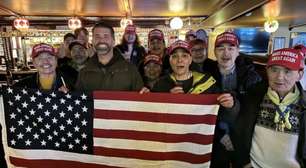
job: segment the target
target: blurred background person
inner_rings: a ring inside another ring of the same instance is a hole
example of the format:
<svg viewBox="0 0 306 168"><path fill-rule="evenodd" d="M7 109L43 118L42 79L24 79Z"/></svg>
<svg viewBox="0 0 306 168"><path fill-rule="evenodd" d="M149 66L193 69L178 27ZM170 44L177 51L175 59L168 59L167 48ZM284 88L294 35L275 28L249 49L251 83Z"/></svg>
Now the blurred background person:
<svg viewBox="0 0 306 168"><path fill-rule="evenodd" d="M88 56L88 51L85 45L79 41L78 40L74 40L69 46L69 47L71 54L71 59L67 64L60 67L59 68L59 69L64 75L65 76L68 83L72 83L73 85L73 87L76 83L78 75L81 69L84 68L87 61L89 57Z"/></svg>
<svg viewBox="0 0 306 168"><path fill-rule="evenodd" d="M143 78L144 84L144 86L148 88L148 89L152 89L154 85L159 79L162 73L162 61L160 57L155 55L146 55L144 61L144 68L143 66L144 72Z"/></svg>
<svg viewBox="0 0 306 168"><path fill-rule="evenodd" d="M87 48L88 52L88 56L90 57L94 55L95 51L93 46L89 42L89 31L84 27L82 27L77 29L74 31L75 37L76 35L76 40L77 40L82 43L83 43L83 45Z"/></svg>
<svg viewBox="0 0 306 168"><path fill-rule="evenodd" d="M146 53L146 52L143 46L140 44L138 36L136 32L136 27L133 25L127 25L124 32L122 39L120 44L116 46L121 52L125 59L129 62L137 66L138 66L143 59Z"/></svg>
<svg viewBox="0 0 306 168"><path fill-rule="evenodd" d="M153 54L161 57L163 64L163 73L167 73L170 71L169 56L167 52L166 43L165 45L164 35L162 31L158 29L154 29L150 31L148 35L148 54Z"/></svg>
<svg viewBox="0 0 306 168"><path fill-rule="evenodd" d="M62 43L60 47L58 50L58 55L57 53L58 61L58 65L59 67L64 64L65 64L71 59L69 47L70 43L76 39L75 35L71 33L67 33L66 35L65 33L63 45Z"/></svg>
<svg viewBox="0 0 306 168"><path fill-rule="evenodd" d="M207 45L205 41L199 39L195 39L189 43L191 47L192 65L191 63L190 69L195 71L203 73L204 72L209 72L209 71L216 63L215 61L209 58L208 59Z"/></svg>

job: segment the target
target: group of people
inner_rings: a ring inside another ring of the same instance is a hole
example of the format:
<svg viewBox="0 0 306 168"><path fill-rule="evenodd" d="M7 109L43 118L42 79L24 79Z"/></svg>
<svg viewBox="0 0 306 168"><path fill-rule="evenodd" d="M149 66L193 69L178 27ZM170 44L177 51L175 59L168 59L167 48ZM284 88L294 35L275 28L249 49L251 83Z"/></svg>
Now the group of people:
<svg viewBox="0 0 306 168"><path fill-rule="evenodd" d="M305 48L301 47L295 48L286 48L274 51L269 57L266 68L268 80L264 80L256 71L252 60L239 53L239 39L233 32L225 32L218 35L214 45L214 51L217 61L210 60L207 55L207 42L192 36L192 32L186 36L186 41L180 40L174 42L167 48L165 44L164 33L158 29L151 30L148 35L148 52L141 46L136 31L136 27L130 24L126 27L121 44L115 46L115 33L112 27L104 23L97 23L92 30L92 45L88 41L88 31L83 28L77 30L75 34L67 34L64 38L64 45L60 53L66 57L60 57L51 45L45 44L38 44L33 47L32 54L33 63L39 73L31 77L20 81L14 85L23 87L36 88L47 91L52 90L57 90L65 92L76 90L90 92L96 90L137 91L142 94L148 94L148 92L166 92L174 94L194 94L219 93L220 95L217 99L221 107L218 114L211 158L211 167L223 168L228 167L290 167L294 168L305 167L306 152L305 135L306 119L304 113L306 109L306 100L303 89L299 82L303 75L304 66Z"/></svg>

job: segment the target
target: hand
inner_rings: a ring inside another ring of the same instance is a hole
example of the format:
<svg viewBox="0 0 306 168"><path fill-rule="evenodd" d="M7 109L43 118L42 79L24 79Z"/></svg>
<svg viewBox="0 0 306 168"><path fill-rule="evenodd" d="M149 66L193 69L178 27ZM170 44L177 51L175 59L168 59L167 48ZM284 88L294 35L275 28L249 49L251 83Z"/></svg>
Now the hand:
<svg viewBox="0 0 306 168"><path fill-rule="evenodd" d="M62 86L57 90L60 91L66 94L67 92L68 94L69 89L67 88L68 87Z"/></svg>
<svg viewBox="0 0 306 168"><path fill-rule="evenodd" d="M221 106L225 107L226 108L232 108L234 105L234 99L232 95L228 93L227 93L220 95L217 99L217 100Z"/></svg>
<svg viewBox="0 0 306 168"><path fill-rule="evenodd" d="M177 86L173 87L170 91L170 93L176 94L180 94L184 93L184 91L182 87L180 86Z"/></svg>
<svg viewBox="0 0 306 168"><path fill-rule="evenodd" d="M149 93L150 91L147 87L143 87L139 92L139 94Z"/></svg>

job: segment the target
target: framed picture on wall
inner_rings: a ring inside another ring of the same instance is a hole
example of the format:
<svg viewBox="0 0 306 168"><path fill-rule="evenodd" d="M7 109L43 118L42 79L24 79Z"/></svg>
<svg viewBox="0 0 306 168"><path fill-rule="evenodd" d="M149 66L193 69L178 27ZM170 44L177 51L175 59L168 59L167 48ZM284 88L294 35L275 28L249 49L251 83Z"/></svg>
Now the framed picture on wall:
<svg viewBox="0 0 306 168"><path fill-rule="evenodd" d="M290 35L290 47L292 47L299 44L302 44L306 46L306 32L292 32Z"/></svg>
<svg viewBox="0 0 306 168"><path fill-rule="evenodd" d="M276 50L281 49L285 47L286 38L284 37L274 37L273 48L273 50Z"/></svg>

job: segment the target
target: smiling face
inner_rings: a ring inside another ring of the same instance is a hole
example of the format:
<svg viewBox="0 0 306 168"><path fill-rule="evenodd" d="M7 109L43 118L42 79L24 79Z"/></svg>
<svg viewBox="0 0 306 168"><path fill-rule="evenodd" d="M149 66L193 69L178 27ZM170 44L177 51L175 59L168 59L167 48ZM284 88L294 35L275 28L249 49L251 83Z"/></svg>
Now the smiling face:
<svg viewBox="0 0 306 168"><path fill-rule="evenodd" d="M235 61L239 54L239 48L237 46L229 44L230 43L224 43L222 44L221 44L215 48L215 55L217 59L219 66L220 66L224 69L228 69L233 67L235 63Z"/></svg>
<svg viewBox="0 0 306 168"><path fill-rule="evenodd" d="M175 74L179 76L183 76L188 74L189 70L189 67L192 61L192 57L191 56L186 50L181 48L178 48L174 50L170 56L170 59L169 59L171 67L174 73Z"/></svg>
<svg viewBox="0 0 306 168"><path fill-rule="evenodd" d="M144 75L148 78L152 80L154 80L158 78L159 78L160 75L162 71L162 66L158 64L153 62L151 62L147 63L144 67Z"/></svg>
<svg viewBox="0 0 306 168"><path fill-rule="evenodd" d="M51 75L56 73L57 62L57 58L49 53L47 52L42 52L44 53L40 53L37 57L34 58L33 63L35 67L40 75Z"/></svg>
<svg viewBox="0 0 306 168"><path fill-rule="evenodd" d="M191 49L191 51L193 62L198 63L203 63L207 57L207 52L206 47L202 44L198 44L194 45Z"/></svg>
<svg viewBox="0 0 306 168"><path fill-rule="evenodd" d="M88 57L87 51L86 48L82 47L84 46L78 45L74 45L71 49L71 56L73 61L78 64L81 65L85 63Z"/></svg>
<svg viewBox="0 0 306 168"><path fill-rule="evenodd" d="M109 53L112 49L115 43L115 41L111 33L111 30L107 28L102 27L98 27L94 29L93 33L93 37L92 42L99 56L100 55L105 55Z"/></svg>
<svg viewBox="0 0 306 168"><path fill-rule="evenodd" d="M149 42L149 51L151 54L160 55L164 52L165 46L164 42L163 41L163 40L155 38L153 40L152 38Z"/></svg>
<svg viewBox="0 0 306 168"><path fill-rule="evenodd" d="M292 89L294 87L295 83L301 79L303 75L303 71L293 70L291 70L282 66L274 65L273 65L267 68L267 74L270 88L275 91L282 97L283 97L289 93Z"/></svg>

